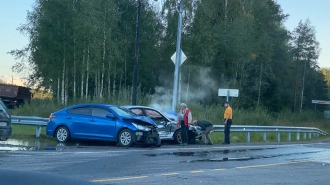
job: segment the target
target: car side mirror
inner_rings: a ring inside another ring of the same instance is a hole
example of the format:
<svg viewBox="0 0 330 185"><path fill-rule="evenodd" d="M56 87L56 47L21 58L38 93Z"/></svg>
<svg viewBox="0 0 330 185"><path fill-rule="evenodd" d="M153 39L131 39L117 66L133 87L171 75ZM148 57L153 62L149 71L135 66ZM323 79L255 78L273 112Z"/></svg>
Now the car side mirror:
<svg viewBox="0 0 330 185"><path fill-rule="evenodd" d="M114 119L115 118L114 114L110 113L111 114L106 114L106 117L109 118Z"/></svg>
<svg viewBox="0 0 330 185"><path fill-rule="evenodd" d="M172 121L177 121L173 118L168 118Z"/></svg>

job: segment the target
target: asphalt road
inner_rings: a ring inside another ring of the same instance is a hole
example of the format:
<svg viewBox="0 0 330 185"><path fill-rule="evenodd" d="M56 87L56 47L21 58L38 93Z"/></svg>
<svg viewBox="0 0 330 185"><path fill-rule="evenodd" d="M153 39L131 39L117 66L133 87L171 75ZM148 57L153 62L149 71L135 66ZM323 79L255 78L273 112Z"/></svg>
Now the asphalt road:
<svg viewBox="0 0 330 185"><path fill-rule="evenodd" d="M82 184L77 181L98 184L224 184L319 184L330 185L330 142L326 141L301 144L268 144L216 145L209 146L199 145L191 145L184 147L179 147L175 145L168 145L157 148L140 147L124 148L112 146L65 146L48 148L44 150L36 151L31 150L25 151L2 151L0 142L0 169L16 174L16 181L39 180L38 178L45 176L50 176L49 181L53 182L57 179L67 179L65 183L72 179L72 184ZM0 184L13 184L9 177L8 172L6 175L0 171ZM5 181L1 176L6 176Z"/></svg>

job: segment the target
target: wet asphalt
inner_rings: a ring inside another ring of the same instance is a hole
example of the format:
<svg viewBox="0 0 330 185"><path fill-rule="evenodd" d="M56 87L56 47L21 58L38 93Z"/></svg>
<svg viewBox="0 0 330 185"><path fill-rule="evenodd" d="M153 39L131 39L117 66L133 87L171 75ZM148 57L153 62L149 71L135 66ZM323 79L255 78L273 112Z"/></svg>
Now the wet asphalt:
<svg viewBox="0 0 330 185"><path fill-rule="evenodd" d="M166 142L159 148L155 148L140 146L125 148L116 147L114 143L100 142L73 142L65 144L39 141L22 142L11 140L4 142L0 142L0 170L7 170L7 173L0 173L8 178L1 178L0 184L12 184L9 177L8 173L16 175L15 180L25 182L33 179L36 185L41 177L48 177L51 182L62 179L66 179L67 184L78 184L82 182L98 184L330 184L330 141L326 139L317 141L284 143L262 143L219 145L190 145L183 147Z"/></svg>

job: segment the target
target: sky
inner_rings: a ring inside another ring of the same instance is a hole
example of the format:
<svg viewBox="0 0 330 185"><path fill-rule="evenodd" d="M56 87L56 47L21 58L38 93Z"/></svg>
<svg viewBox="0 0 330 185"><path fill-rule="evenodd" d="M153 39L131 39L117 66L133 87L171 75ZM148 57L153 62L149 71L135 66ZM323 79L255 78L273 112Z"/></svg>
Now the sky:
<svg viewBox="0 0 330 185"><path fill-rule="evenodd" d="M21 33L15 29L26 22L27 10L31 11L35 0L1 0L0 5L0 79L4 80L10 83L13 81L17 84L21 84L23 82L19 79L28 75L25 73L16 73L12 72L11 68L16 62L12 56L6 53L14 49L21 49L28 44L28 37L21 34ZM318 63L320 67L330 67L330 22L329 24L330 16L330 0L276 0L281 6L284 13L290 15L284 24L289 31L293 31L298 24L300 20L304 21L309 18L312 26L314 26L316 31L316 38L320 43L321 52Z"/></svg>

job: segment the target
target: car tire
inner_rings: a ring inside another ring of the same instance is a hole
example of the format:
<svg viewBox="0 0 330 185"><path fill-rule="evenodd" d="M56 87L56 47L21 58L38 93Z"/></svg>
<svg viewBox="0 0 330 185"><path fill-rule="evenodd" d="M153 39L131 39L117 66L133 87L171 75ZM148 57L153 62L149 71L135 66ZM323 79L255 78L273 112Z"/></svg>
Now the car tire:
<svg viewBox="0 0 330 185"><path fill-rule="evenodd" d="M118 145L124 147L130 147L133 143L133 136L132 132L128 129L124 129L119 133L118 138Z"/></svg>
<svg viewBox="0 0 330 185"><path fill-rule="evenodd" d="M157 147L161 147L161 138L159 137L158 136L157 143L155 146Z"/></svg>
<svg viewBox="0 0 330 185"><path fill-rule="evenodd" d="M177 129L179 130L175 131L174 135L174 139L175 143L180 144L182 143L182 138L181 129Z"/></svg>
<svg viewBox="0 0 330 185"><path fill-rule="evenodd" d="M56 139L60 142L67 142L70 138L70 133L67 127L63 126L61 126L57 128L56 131L55 135Z"/></svg>

